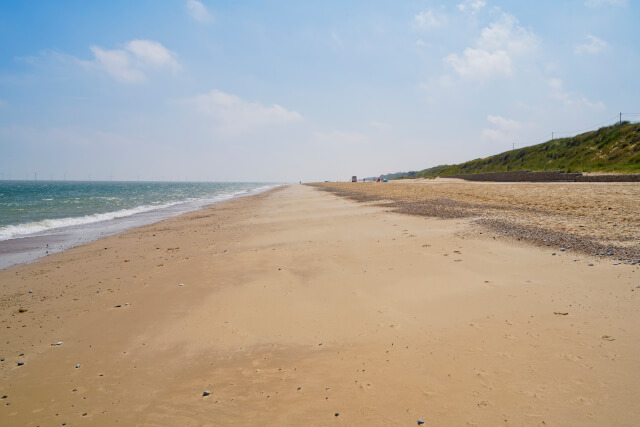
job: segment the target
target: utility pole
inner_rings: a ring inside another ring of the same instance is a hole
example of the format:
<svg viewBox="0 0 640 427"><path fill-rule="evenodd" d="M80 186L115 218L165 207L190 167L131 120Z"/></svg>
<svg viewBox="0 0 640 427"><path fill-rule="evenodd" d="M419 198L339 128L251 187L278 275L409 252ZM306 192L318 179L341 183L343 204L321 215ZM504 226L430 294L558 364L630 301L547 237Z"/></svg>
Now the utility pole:
<svg viewBox="0 0 640 427"><path fill-rule="evenodd" d="M621 114L622 114L620 111L620 115L619 118L620 116L619 120L619 124L621 124Z"/></svg>
<svg viewBox="0 0 640 427"><path fill-rule="evenodd" d="M554 137L554 132L552 132L552 138L551 138L553 141Z"/></svg>
<svg viewBox="0 0 640 427"><path fill-rule="evenodd" d="M513 145L512 150L515 150L515 143L512 143L512 147Z"/></svg>

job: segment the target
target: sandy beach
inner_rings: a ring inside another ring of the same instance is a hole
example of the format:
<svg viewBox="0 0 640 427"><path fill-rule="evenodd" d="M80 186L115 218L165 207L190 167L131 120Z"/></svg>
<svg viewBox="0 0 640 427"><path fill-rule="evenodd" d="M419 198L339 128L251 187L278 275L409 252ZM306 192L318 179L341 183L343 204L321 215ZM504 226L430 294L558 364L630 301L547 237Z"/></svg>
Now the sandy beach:
<svg viewBox="0 0 640 427"><path fill-rule="evenodd" d="M634 253L637 244L640 216L637 184L536 184L528 192L497 184L451 184L449 189L416 182L386 185L342 183L333 187L370 195L364 203L310 186L294 185L228 201L45 257L36 263L0 270L0 426L102 425L415 425L420 418L428 425L600 426L640 424L640 328L640 276L638 263L591 255L580 247L566 248L515 239L477 221L477 216L579 236ZM454 200L474 215L429 216L397 212L385 200L412 200L424 201L433 198L446 207Z"/></svg>

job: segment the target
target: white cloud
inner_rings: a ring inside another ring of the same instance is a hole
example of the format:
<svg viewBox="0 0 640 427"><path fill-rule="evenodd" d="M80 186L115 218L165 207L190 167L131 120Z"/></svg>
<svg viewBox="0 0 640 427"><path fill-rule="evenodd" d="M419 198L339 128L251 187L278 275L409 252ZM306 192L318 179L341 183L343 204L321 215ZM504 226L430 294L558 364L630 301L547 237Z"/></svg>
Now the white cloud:
<svg viewBox="0 0 640 427"><path fill-rule="evenodd" d="M588 42L577 46L574 49L574 53L579 54L577 55L584 54L595 54L599 52L608 46L607 42L595 36L591 35L587 35Z"/></svg>
<svg viewBox="0 0 640 427"><path fill-rule="evenodd" d="M196 0L187 0L186 4L187 10L190 16L195 20L202 23L208 23L213 21L213 17L208 10L204 4Z"/></svg>
<svg viewBox="0 0 640 427"><path fill-rule="evenodd" d="M183 100L183 102L193 105L198 112L215 120L217 129L226 134L236 134L243 133L257 127L272 125L281 125L303 121L302 115L295 111L290 111L276 104L269 106L264 106L258 103L247 101L233 94L228 94L218 90L213 91Z"/></svg>
<svg viewBox="0 0 640 427"><path fill-rule="evenodd" d="M423 29L428 29L440 27L444 25L447 19L443 16L436 16L432 10L427 10L419 13L415 15L414 20L418 28Z"/></svg>
<svg viewBox="0 0 640 427"><path fill-rule="evenodd" d="M488 115L487 120L495 127L491 128L486 128L482 130L482 135L483 139L504 143L509 141L513 142L517 135L517 134L524 126L521 122L503 117L498 115Z"/></svg>
<svg viewBox="0 0 640 427"><path fill-rule="evenodd" d="M132 40L126 44L126 49L130 52L143 64L155 67L167 66L173 68L178 68L178 64L173 53L168 50L161 44L159 42L147 40Z"/></svg>
<svg viewBox="0 0 640 427"><path fill-rule="evenodd" d="M167 67L175 70L180 66L175 58L175 54L166 49L163 45L156 41L144 40L133 40L125 44L125 49L105 50L98 46L91 46L90 48L95 57L93 61L81 61L81 64L89 68L96 67L102 69L119 81L129 83L138 83L146 81L147 79L144 71L149 68L156 68Z"/></svg>
<svg viewBox="0 0 640 427"><path fill-rule="evenodd" d="M123 82L132 83L142 82L146 80L146 77L142 71L134 67L132 63L132 56L123 50L104 50L97 46L91 46L90 48L95 57L94 63L118 80Z"/></svg>
<svg viewBox="0 0 640 427"><path fill-rule="evenodd" d="M585 6L593 8L601 6L626 6L628 2L626 1L628 0L588 0L584 2Z"/></svg>
<svg viewBox="0 0 640 427"><path fill-rule="evenodd" d="M466 48L461 55L451 54L443 58L444 62L452 67L455 72L462 78L473 80L482 80L497 76L510 76L513 71L514 58L522 56L535 49L538 43L536 36L519 25L516 18L508 14L503 14L499 19L483 29L480 36L475 43L475 47Z"/></svg>
<svg viewBox="0 0 640 427"><path fill-rule="evenodd" d="M550 93L550 97L555 100L560 102L566 106L571 107L586 107L595 110L603 110L606 106L601 102L592 102L582 94L567 92L564 89L564 85L562 80L558 78L551 78L548 82Z"/></svg>
<svg viewBox="0 0 640 427"><path fill-rule="evenodd" d="M475 12L486 6L486 1L482 0L465 0L464 2L457 5L457 7L460 11L471 10L469 11Z"/></svg>
<svg viewBox="0 0 640 427"><path fill-rule="evenodd" d="M460 77L464 78L482 80L498 75L510 75L512 71L511 59L509 55L506 51L502 50L491 52L481 49L466 48L461 57L460 55L452 54L444 58L445 63L449 64Z"/></svg>

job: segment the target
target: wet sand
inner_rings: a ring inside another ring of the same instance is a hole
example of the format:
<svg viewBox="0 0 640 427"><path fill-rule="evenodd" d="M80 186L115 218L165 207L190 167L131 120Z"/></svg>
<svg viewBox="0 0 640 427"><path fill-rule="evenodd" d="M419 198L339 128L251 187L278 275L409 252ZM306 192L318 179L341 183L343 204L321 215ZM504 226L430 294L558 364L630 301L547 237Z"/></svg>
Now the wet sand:
<svg viewBox="0 0 640 427"><path fill-rule="evenodd" d="M630 425L640 424L640 370L640 343L638 299L640 278L637 265L612 263L610 259L498 238L486 233L470 216L445 219L395 213L380 203L361 203L310 187L297 185L227 202L51 255L36 263L0 271L0 357L0 425L228 425L254 423L265 425L414 425L420 417L429 425ZM472 188L467 197L443 190L442 198L474 203ZM620 194L620 201L633 217L635 208ZM491 205L505 205L512 199L491 197ZM595 221L596 233L609 233L601 221ZM554 200L549 186L540 199ZM633 232L638 216L627 223Z"/></svg>

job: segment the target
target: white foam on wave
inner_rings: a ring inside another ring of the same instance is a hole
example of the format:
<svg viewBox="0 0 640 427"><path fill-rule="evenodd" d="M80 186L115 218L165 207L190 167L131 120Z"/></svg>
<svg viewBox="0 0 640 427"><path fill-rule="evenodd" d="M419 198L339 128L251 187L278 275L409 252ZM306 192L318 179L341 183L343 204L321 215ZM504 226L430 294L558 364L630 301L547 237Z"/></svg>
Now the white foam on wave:
<svg viewBox="0 0 640 427"><path fill-rule="evenodd" d="M153 210L166 208L183 202L173 202L162 205L145 205L134 208L99 214L95 214L78 217L71 217L56 219L47 219L35 222L6 226L0 228L0 241L26 237L36 234L57 229L69 227L89 224L121 218Z"/></svg>
<svg viewBox="0 0 640 427"><path fill-rule="evenodd" d="M190 199L168 203L160 205L145 205L117 211L105 213L88 215L80 217L71 217L56 219L47 219L35 222L0 227L0 241L29 237L35 235L47 234L63 228L80 226L127 217L134 215L152 211L161 210L179 205L183 205L188 209L181 210L174 214L179 214L191 210L200 208L206 205L229 199L243 194L260 192L275 187L270 185L260 187L251 189L244 189L239 191L219 194L211 198L201 199Z"/></svg>

